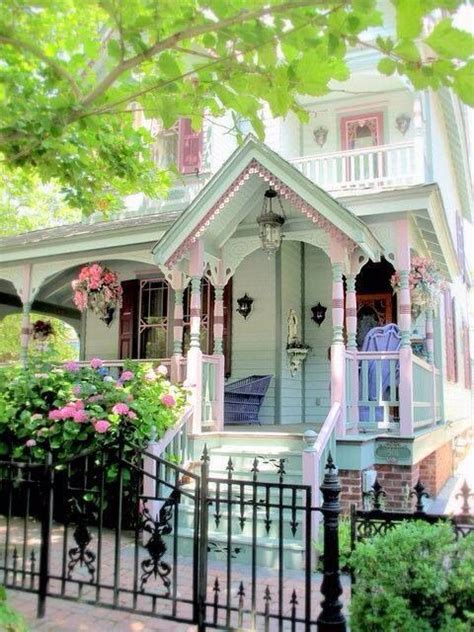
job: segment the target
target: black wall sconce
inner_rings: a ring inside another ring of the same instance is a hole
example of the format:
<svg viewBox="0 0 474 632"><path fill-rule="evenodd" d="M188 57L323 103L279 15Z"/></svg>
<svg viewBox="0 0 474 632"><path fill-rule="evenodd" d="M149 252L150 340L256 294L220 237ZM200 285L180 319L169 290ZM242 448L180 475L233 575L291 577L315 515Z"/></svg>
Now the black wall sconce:
<svg viewBox="0 0 474 632"><path fill-rule="evenodd" d="M327 308L321 305L321 303L318 303L318 304L312 307L311 306L312 315L313 313L312 320L320 327L322 323L325 319Z"/></svg>
<svg viewBox="0 0 474 632"><path fill-rule="evenodd" d="M252 309L253 299L246 294L242 298L237 299L238 307L236 311L245 319L250 315Z"/></svg>

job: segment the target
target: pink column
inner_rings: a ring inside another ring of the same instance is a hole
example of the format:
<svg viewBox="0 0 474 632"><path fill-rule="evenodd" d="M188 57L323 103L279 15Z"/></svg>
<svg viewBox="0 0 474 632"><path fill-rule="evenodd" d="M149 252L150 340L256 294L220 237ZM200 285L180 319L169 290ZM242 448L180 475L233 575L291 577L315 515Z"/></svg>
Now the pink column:
<svg viewBox="0 0 474 632"><path fill-rule="evenodd" d="M191 426L191 433L197 433L201 432L202 426L202 352L200 346L201 312L201 282L203 266L203 253L202 242L196 242L192 251L189 269L191 280L190 323L190 347L187 354L187 382L191 391L191 404L193 408L193 414Z"/></svg>
<svg viewBox="0 0 474 632"><path fill-rule="evenodd" d="M221 432L224 428L224 396L225 362L223 352L224 311L224 304L223 300L224 288L217 285L214 289L215 294L214 313L214 347L213 351L214 355L217 359L215 392L217 401L214 415L216 422L216 430Z"/></svg>
<svg viewBox="0 0 474 632"><path fill-rule="evenodd" d="M356 275L351 273L346 276L346 320L347 342L347 350L354 354L354 359L349 363L350 376L352 388L352 399L349 413L353 433L358 431L359 413L358 401L359 395L359 376L357 354L357 319L356 282Z"/></svg>
<svg viewBox="0 0 474 632"><path fill-rule="evenodd" d="M411 336L411 300L409 286L410 255L408 219L396 221L397 239L398 265L400 277L399 308L399 326L401 335L400 356L399 412L400 416L400 434L404 436L413 434L414 427L413 406L413 382Z"/></svg>
<svg viewBox="0 0 474 632"><path fill-rule="evenodd" d="M173 354L171 360L171 377L173 382L177 383L182 381L181 370L181 362L183 355L182 338L183 340L183 299L184 293L183 289L176 289L174 296L173 332Z"/></svg>
<svg viewBox="0 0 474 632"><path fill-rule="evenodd" d="M432 401L431 405L432 411L432 422L435 426L437 419L437 389L435 368L434 359L434 347L433 324L433 309L426 309L425 319L426 331L425 333L426 337L427 361L431 364L432 392Z"/></svg>
<svg viewBox="0 0 474 632"><path fill-rule="evenodd" d="M20 357L23 366L27 366L28 362L28 350L31 332L31 325L30 316L32 301L31 292L32 264L28 264L23 267L22 291L21 289L22 310L21 337L20 343L21 345Z"/></svg>
<svg viewBox="0 0 474 632"><path fill-rule="evenodd" d="M343 436L346 432L346 426L345 421L346 417L345 404L345 350L343 334L344 316L344 297L343 286L342 263L336 262L332 264L333 283L332 284L332 318L333 332L331 350L331 405L336 402L340 402L343 413L340 416L336 430L338 436Z"/></svg>

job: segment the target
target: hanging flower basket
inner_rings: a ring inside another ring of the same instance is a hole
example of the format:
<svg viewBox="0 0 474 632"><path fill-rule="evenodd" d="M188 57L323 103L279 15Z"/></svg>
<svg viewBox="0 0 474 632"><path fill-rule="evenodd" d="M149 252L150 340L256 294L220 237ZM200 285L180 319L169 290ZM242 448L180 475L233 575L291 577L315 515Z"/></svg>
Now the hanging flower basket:
<svg viewBox="0 0 474 632"><path fill-rule="evenodd" d="M121 307L122 301L122 288L119 282L117 274L109 269L96 263L82 268L77 279L72 282L72 287L74 291L74 304L82 313L88 309L97 315L108 326L110 326L116 309Z"/></svg>
<svg viewBox="0 0 474 632"><path fill-rule="evenodd" d="M32 325L32 335L33 339L39 342L43 342L45 341L54 334L54 330L53 326L50 321L36 320Z"/></svg>
<svg viewBox="0 0 474 632"><path fill-rule="evenodd" d="M411 301L411 312L414 320L422 313L429 309L433 309L436 307L441 290L444 288L445 284L440 272L435 263L428 258L418 257L413 257L411 261L411 266L409 276L409 285ZM400 275L398 271L391 276L391 284L394 292L399 292L400 288Z"/></svg>

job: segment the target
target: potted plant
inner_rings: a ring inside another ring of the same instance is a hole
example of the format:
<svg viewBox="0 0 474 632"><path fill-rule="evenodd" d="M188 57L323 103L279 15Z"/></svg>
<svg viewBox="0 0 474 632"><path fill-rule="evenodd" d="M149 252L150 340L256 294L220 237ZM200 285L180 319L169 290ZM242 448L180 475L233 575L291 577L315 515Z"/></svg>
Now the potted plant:
<svg viewBox="0 0 474 632"><path fill-rule="evenodd" d="M411 265L408 279L411 299L411 308L412 318L415 319L422 313L428 309L434 309L437 303L440 293L444 286L444 283L440 271L434 262L427 258L415 256L411 261ZM400 292L400 274L397 270L392 276L390 281L394 292Z"/></svg>
<svg viewBox="0 0 474 632"><path fill-rule="evenodd" d="M308 354L311 349L311 347L300 340L297 339L287 344L286 350L289 362L289 368L290 374L293 378L300 369Z"/></svg>
<svg viewBox="0 0 474 632"><path fill-rule="evenodd" d="M115 309L121 307L122 299L122 288L118 279L117 273L97 263L82 267L77 279L72 282L72 287L74 291L74 302L77 308L82 312L89 309L99 317L109 327L114 317Z"/></svg>

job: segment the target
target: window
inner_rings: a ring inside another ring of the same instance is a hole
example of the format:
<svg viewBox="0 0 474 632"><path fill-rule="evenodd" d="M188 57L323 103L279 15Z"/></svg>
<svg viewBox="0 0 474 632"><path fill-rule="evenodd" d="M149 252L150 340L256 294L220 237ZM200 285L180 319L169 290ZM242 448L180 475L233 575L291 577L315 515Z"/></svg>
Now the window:
<svg viewBox="0 0 474 632"><path fill-rule="evenodd" d="M456 334L455 307L455 300L451 297L451 293L449 289L445 289L444 292L445 327L446 347L446 376L449 381L456 382L458 378L457 361Z"/></svg>
<svg viewBox="0 0 474 632"><path fill-rule="evenodd" d="M342 148L347 150L364 148L383 144L383 115L380 111L375 113L363 114L355 116L354 115L341 118L341 144Z"/></svg>
<svg viewBox="0 0 474 632"><path fill-rule="evenodd" d="M140 280L140 286L138 332L138 356L140 359L163 358L168 357L168 333L169 293L167 281L158 279L156 280Z"/></svg>
<svg viewBox="0 0 474 632"><path fill-rule="evenodd" d="M152 121L150 130L154 140L152 147L152 152L154 160L159 168L165 169L174 165L177 166L181 174L191 174L198 173L201 167L202 159L202 131L195 132L192 128L190 119L182 118L174 125L168 129L162 129L157 121Z"/></svg>

